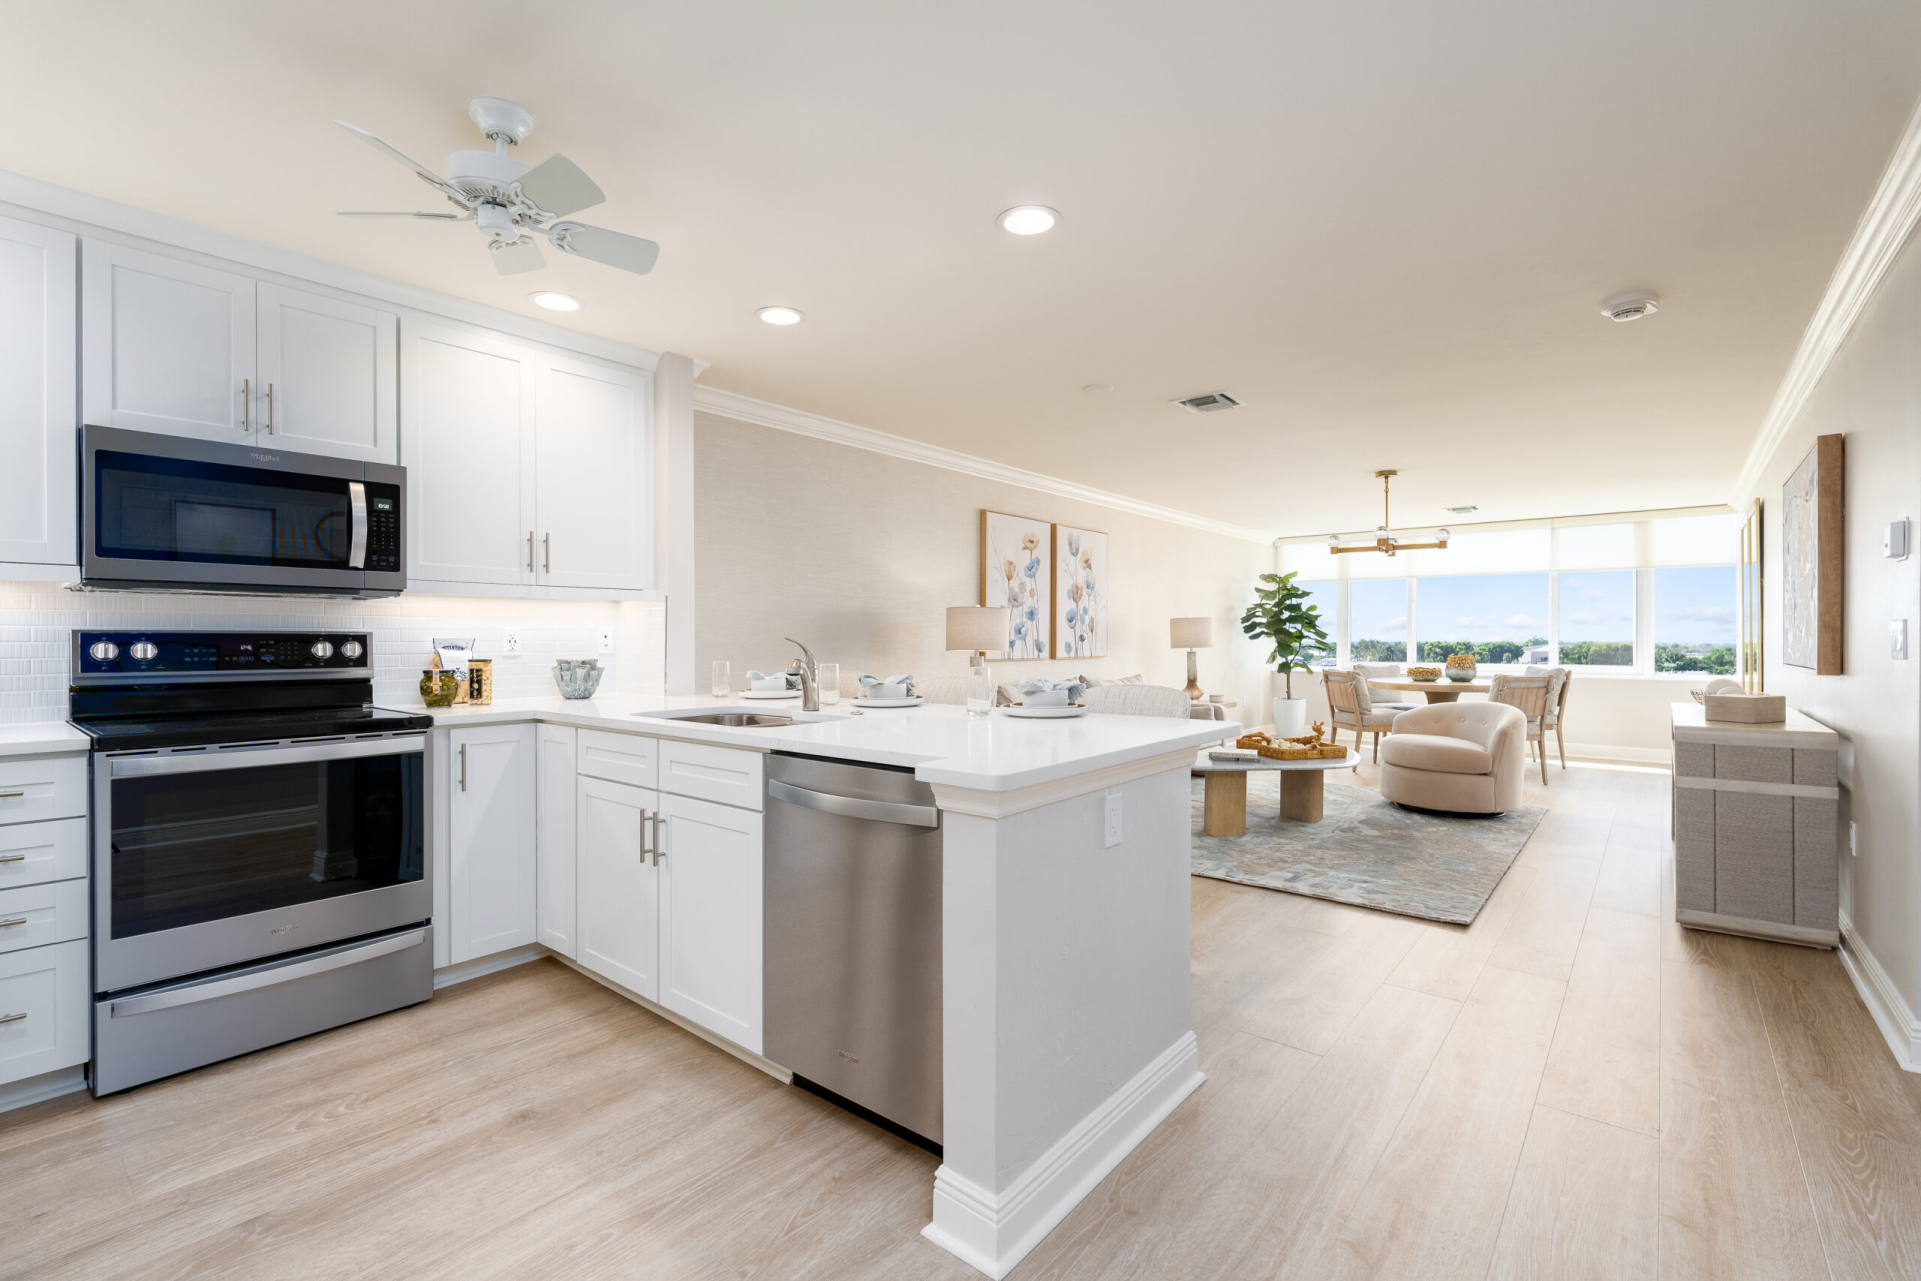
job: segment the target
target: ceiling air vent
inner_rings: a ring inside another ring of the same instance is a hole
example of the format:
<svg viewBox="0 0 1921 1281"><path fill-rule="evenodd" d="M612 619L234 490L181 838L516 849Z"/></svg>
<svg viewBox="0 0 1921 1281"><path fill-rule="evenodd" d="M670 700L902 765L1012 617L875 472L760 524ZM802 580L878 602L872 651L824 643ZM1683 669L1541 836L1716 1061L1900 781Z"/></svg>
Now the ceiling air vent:
<svg viewBox="0 0 1921 1281"><path fill-rule="evenodd" d="M1208 413L1238 407L1244 402L1223 390L1182 399L1176 402L1190 411L1196 413Z"/></svg>

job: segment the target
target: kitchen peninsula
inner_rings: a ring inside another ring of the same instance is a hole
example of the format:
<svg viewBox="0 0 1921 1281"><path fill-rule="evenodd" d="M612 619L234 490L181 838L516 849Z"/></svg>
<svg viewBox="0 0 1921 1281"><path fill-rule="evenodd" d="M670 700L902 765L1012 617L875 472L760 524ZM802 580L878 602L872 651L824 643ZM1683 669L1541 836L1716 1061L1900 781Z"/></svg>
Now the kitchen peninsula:
<svg viewBox="0 0 1921 1281"><path fill-rule="evenodd" d="M929 1238L990 1276L1003 1277L1054 1224L1201 1081L1189 998L1189 771L1196 749L1239 732L1231 723L1098 715L1051 721L971 716L949 704L863 712L847 701L818 713L692 696L585 700L528 700L434 710L430 786L445 796L516 775L485 765L480 742L538 744L540 796L569 796L549 774L578 769L587 789L617 775L663 796L676 786L714 814L733 813L757 846L765 754L779 752L906 769L933 788L943 828L942 929L943 1164L936 1173ZM758 919L751 937L754 1009L659 1003L751 1061L759 1059ZM436 865L436 919L450 921L443 938L464 936L460 857L449 852L461 820L457 798L430 839ZM564 955L577 938L571 903L577 893L583 927L595 892L567 876L540 879L541 894L566 901L563 925L541 925L540 941ZM759 727L706 724L684 718L719 711L794 716L793 724ZM757 879L752 903L771 920L783 905L759 900ZM548 856L544 813L540 857ZM613 983L633 993L639 979Z"/></svg>

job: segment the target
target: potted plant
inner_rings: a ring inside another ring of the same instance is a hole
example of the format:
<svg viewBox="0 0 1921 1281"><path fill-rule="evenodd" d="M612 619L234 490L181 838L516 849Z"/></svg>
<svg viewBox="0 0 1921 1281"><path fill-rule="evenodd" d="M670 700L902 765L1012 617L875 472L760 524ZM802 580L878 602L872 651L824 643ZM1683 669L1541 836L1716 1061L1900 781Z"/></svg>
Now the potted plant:
<svg viewBox="0 0 1921 1281"><path fill-rule="evenodd" d="M1285 696L1272 699L1275 733L1283 736L1303 734L1307 721L1306 700L1293 697L1290 680L1293 670L1311 671L1310 660L1326 655L1329 644L1315 606L1304 604L1311 593L1295 584L1296 571L1282 575L1262 574L1256 592L1257 601L1248 607L1240 620L1244 633L1252 639L1269 641L1274 647L1267 660L1283 676Z"/></svg>

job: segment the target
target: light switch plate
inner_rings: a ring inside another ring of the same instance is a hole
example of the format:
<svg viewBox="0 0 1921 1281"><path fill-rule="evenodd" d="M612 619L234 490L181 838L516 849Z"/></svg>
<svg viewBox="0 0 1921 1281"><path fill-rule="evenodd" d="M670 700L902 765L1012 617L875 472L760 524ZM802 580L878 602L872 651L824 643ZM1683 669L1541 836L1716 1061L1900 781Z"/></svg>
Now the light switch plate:
<svg viewBox="0 0 1921 1281"><path fill-rule="evenodd" d="M519 656L522 651L522 642L520 630L516 627L509 627L504 630L502 647L504 656Z"/></svg>
<svg viewBox="0 0 1921 1281"><path fill-rule="evenodd" d="M1899 619L1891 621L1890 640L1890 657L1896 660L1904 660L1908 657L1907 620Z"/></svg>
<svg viewBox="0 0 1921 1281"><path fill-rule="evenodd" d="M1105 794L1104 799L1104 848L1110 848L1122 842L1122 794L1116 790Z"/></svg>
<svg viewBox="0 0 1921 1281"><path fill-rule="evenodd" d="M612 655L615 651L614 629L608 627L603 627L598 630L598 652L603 655Z"/></svg>

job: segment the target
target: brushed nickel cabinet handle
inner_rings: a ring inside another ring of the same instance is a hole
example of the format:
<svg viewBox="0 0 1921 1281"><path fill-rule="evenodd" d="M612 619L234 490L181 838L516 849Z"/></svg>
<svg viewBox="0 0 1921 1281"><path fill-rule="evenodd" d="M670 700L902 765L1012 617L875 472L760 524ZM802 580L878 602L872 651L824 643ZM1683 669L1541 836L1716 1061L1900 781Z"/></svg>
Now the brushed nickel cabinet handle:
<svg viewBox="0 0 1921 1281"><path fill-rule="evenodd" d="M25 798L26 793L25 789L15 789L17 790L0 791L0 800Z"/></svg>
<svg viewBox="0 0 1921 1281"><path fill-rule="evenodd" d="M249 416L250 402L250 380L243 378L242 399L242 432L250 431L250 420Z"/></svg>
<svg viewBox="0 0 1921 1281"><path fill-rule="evenodd" d="M12 853L10 854L0 855L0 864L23 862L28 856L24 853Z"/></svg>
<svg viewBox="0 0 1921 1281"><path fill-rule="evenodd" d="M266 403L266 419L263 430L270 435L274 432L274 386L271 382L266 385L265 399Z"/></svg>
<svg viewBox="0 0 1921 1281"><path fill-rule="evenodd" d="M462 792L467 791L467 746L463 743L459 748L459 787Z"/></svg>
<svg viewBox="0 0 1921 1281"><path fill-rule="evenodd" d="M0 929L25 925L29 922L27 917L22 916L12 918L0 919Z"/></svg>
<svg viewBox="0 0 1921 1281"><path fill-rule="evenodd" d="M551 573L551 536L550 532L542 535L543 552L543 573Z"/></svg>
<svg viewBox="0 0 1921 1281"><path fill-rule="evenodd" d="M23 1012L19 1013L15 1013L0 1015L0 1025L8 1024L24 1020L28 1017L28 1013Z"/></svg>
<svg viewBox="0 0 1921 1281"><path fill-rule="evenodd" d="M639 812L640 838L639 859L640 863L647 863L652 850L649 841L649 835L651 820L650 811L643 809Z"/></svg>
<svg viewBox="0 0 1921 1281"><path fill-rule="evenodd" d="M534 549L535 539L534 531L530 530L527 537L527 570L529 574L533 574L535 567L535 553Z"/></svg>

